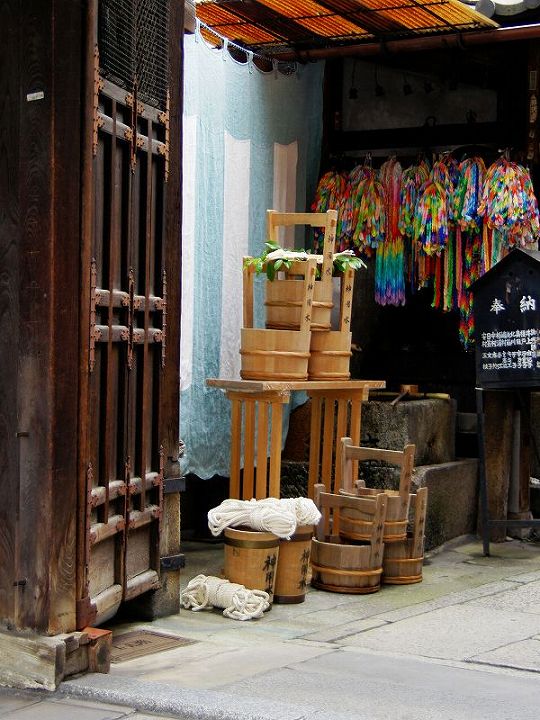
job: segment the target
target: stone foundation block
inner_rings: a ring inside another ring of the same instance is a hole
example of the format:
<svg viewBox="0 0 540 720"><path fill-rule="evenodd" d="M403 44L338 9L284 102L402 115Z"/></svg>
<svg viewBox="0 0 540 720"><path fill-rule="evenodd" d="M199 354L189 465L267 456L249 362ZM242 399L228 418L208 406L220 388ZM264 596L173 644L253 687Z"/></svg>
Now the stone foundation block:
<svg viewBox="0 0 540 720"><path fill-rule="evenodd" d="M428 487L428 505L426 525L426 549L431 549L459 536L476 532L478 501L478 463L475 458L434 465L422 465L415 468L413 476L413 492L422 487Z"/></svg>
<svg viewBox="0 0 540 720"><path fill-rule="evenodd" d="M388 401L369 400L362 405L362 424L361 433L362 443L385 449L402 450L405 445L411 443L416 445L415 463L417 466L453 462L455 457L456 403L452 400L425 399L409 401L405 400L393 405Z"/></svg>

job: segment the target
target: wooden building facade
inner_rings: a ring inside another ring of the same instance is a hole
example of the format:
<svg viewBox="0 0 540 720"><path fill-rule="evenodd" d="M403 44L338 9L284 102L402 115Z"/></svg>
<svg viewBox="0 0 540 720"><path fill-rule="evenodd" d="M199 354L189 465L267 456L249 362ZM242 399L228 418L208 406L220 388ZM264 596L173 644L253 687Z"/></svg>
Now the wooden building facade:
<svg viewBox="0 0 540 720"><path fill-rule="evenodd" d="M1 5L0 148L0 452L2 463L0 517L0 621L7 630L30 629L47 634L68 632L105 621L127 600L141 599L144 614L172 612L179 606L179 477L178 457L180 286L182 4L166 0L8 0Z"/></svg>

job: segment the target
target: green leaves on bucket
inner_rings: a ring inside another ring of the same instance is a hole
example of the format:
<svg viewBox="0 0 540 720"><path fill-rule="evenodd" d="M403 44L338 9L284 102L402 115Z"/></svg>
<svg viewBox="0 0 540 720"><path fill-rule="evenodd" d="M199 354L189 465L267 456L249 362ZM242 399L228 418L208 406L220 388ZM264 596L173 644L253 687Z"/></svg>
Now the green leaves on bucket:
<svg viewBox="0 0 540 720"><path fill-rule="evenodd" d="M344 272L349 269L358 270L367 265L358 257L352 251L346 251L342 253L335 254L333 260L334 272Z"/></svg>
<svg viewBox="0 0 540 720"><path fill-rule="evenodd" d="M253 267L256 273L259 274L266 272L267 278L271 281L275 280L276 273L280 270L289 270L293 261L305 259L306 253L293 251L284 250L279 244L273 241L267 241L264 249L260 256L254 257L249 257L244 259L244 268Z"/></svg>
<svg viewBox="0 0 540 720"><path fill-rule="evenodd" d="M284 271L290 269L293 262L308 260L311 255L310 251L302 250L293 251L282 248L279 244L273 241L266 241L262 255L244 258L244 268L252 267L257 274L265 272L268 280L273 281L280 270ZM333 255L333 268L335 273L342 273L349 269L358 270L367 265L350 249ZM322 265L323 255L316 255L318 265ZM320 277L320 267L316 277Z"/></svg>

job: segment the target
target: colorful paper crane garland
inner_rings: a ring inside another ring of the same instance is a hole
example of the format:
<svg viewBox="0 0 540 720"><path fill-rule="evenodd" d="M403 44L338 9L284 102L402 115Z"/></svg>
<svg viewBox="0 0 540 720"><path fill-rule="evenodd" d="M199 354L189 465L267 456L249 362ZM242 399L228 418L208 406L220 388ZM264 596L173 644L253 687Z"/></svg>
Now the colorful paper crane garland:
<svg viewBox="0 0 540 720"><path fill-rule="evenodd" d="M529 172L525 167L502 156L487 169L481 157L466 158L459 163L448 154L435 161L430 169L425 159L404 170L395 158L386 161L377 173L367 161L347 173L329 172L321 178L312 207L312 211L323 212L333 207L338 210L337 242L340 250L351 249L368 256L376 252L375 275L375 300L380 304L401 305L405 303L405 278L407 274L412 291L431 285L434 293L432 305L443 310L460 310L460 336L465 347L473 340L472 298L467 288L514 246L531 247L540 233L538 206Z"/></svg>

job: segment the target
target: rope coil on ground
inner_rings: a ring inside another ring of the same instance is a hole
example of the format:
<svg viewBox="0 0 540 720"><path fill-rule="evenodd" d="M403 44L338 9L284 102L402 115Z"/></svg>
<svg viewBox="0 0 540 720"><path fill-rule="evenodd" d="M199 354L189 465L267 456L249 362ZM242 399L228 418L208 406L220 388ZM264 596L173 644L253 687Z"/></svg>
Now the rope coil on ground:
<svg viewBox="0 0 540 720"><path fill-rule="evenodd" d="M205 576L201 574L191 580L182 594L182 606L197 612L204 609L223 608L224 617L241 621L261 618L265 610L270 607L269 594L261 590L248 590L245 586L212 576Z"/></svg>
<svg viewBox="0 0 540 720"><path fill-rule="evenodd" d="M312 500L305 498L282 499L272 498L258 500L245 500L227 499L218 506L208 512L208 523L211 533L215 536L220 535L227 527L242 527L257 531L269 532L281 538L290 539L296 530L297 525L313 525L318 523L321 517L320 513Z"/></svg>

